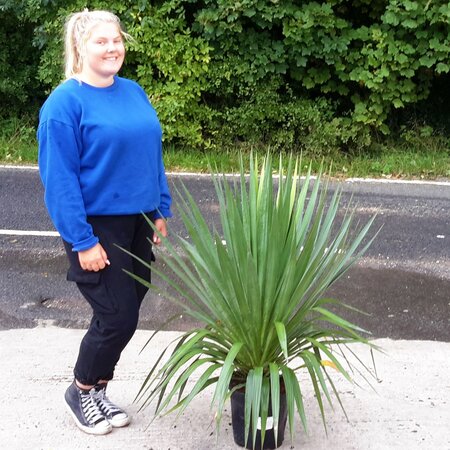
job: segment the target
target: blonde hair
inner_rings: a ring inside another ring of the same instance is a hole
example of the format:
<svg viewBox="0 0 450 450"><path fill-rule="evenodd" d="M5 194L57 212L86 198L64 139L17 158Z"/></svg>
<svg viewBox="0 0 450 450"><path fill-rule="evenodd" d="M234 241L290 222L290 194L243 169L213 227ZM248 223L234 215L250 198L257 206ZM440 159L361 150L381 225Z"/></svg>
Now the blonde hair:
<svg viewBox="0 0 450 450"><path fill-rule="evenodd" d="M75 78L82 72L86 43L94 27L101 23L111 23L116 24L121 35L124 40L132 40L131 36L124 31L121 25L120 19L114 14L108 11L98 10L89 12L86 8L84 11L71 14L67 19L65 26L65 79Z"/></svg>

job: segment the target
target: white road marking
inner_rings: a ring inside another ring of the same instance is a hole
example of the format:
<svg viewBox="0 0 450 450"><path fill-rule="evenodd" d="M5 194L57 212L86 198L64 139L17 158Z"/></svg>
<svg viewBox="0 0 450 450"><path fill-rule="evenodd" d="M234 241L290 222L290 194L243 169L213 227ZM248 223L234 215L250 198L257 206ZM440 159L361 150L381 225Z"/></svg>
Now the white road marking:
<svg viewBox="0 0 450 450"><path fill-rule="evenodd" d="M0 165L0 168L3 169L7 169L26 170L38 170L38 166L30 165L22 165L24 166L18 165Z"/></svg>
<svg viewBox="0 0 450 450"><path fill-rule="evenodd" d="M450 182L446 181L421 180L409 180L395 179L373 178L349 178L344 180L346 182L351 183L355 182L368 183L396 184L421 184L443 186L450 186Z"/></svg>
<svg viewBox="0 0 450 450"><path fill-rule="evenodd" d="M0 235L19 236L30 236L51 237L59 237L60 235L58 232L54 231L45 231L23 230L14 230L0 229Z"/></svg>
<svg viewBox="0 0 450 450"><path fill-rule="evenodd" d="M341 181L349 183L359 182L360 183L372 183L395 184L410 184L427 185L446 186L450 187L450 181L419 180L388 179L384 178L348 178ZM203 178L212 176L208 173L182 172L171 172L169 171L165 173L170 176L189 177L196 177ZM0 165L0 169L25 170L38 170L38 165ZM228 176L235 177L241 175L237 174L225 174ZM314 179L317 177L310 177Z"/></svg>

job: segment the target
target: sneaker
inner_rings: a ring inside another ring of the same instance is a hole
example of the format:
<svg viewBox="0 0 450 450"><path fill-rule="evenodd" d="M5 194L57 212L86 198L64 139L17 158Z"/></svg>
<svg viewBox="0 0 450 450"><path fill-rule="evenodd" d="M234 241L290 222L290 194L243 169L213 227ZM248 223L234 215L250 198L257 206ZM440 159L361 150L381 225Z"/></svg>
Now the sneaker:
<svg viewBox="0 0 450 450"><path fill-rule="evenodd" d="M123 427L129 424L131 420L128 414L116 405L110 401L106 395L106 391L107 383L100 383L95 386L95 390L94 397L100 410L103 415L114 428Z"/></svg>
<svg viewBox="0 0 450 450"><path fill-rule="evenodd" d="M88 390L80 389L74 382L67 388L65 395L65 400L69 411L74 419L77 426L83 431L89 434L99 435L103 435L111 432L112 426L101 412L95 399L95 388Z"/></svg>

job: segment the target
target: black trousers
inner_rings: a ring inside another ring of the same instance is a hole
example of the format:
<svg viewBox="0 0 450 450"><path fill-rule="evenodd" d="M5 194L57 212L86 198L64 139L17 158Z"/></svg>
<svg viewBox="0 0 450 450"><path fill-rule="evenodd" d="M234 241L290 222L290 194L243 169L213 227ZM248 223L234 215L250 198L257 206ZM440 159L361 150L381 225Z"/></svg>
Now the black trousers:
<svg viewBox="0 0 450 450"><path fill-rule="evenodd" d="M150 281L150 270L115 245L126 249L143 260L150 262L153 258L151 241L153 231L142 214L118 216L89 216L88 220L108 256L110 265L98 272L84 271L79 264L78 253L73 251L70 244L64 242L70 265L67 276L67 280L76 282L80 291L93 309L93 316L88 330L81 342L78 357L74 369L75 378L83 384L94 385L100 380L111 380L117 363L123 350L137 329L140 305L148 289L123 271L124 269ZM147 213L148 217L152 218L152 213Z"/></svg>

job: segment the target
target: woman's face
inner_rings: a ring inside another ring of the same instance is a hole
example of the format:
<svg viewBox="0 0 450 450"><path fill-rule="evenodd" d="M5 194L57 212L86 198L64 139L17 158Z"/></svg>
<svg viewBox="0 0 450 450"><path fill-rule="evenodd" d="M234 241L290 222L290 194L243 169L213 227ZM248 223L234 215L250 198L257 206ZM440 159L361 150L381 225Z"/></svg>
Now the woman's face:
<svg viewBox="0 0 450 450"><path fill-rule="evenodd" d="M88 83L100 86L104 86L112 84L114 75L118 73L124 61L125 51L123 40L121 34L117 25L113 23L102 23L95 26L92 30L85 47L86 51L83 62L82 74Z"/></svg>

